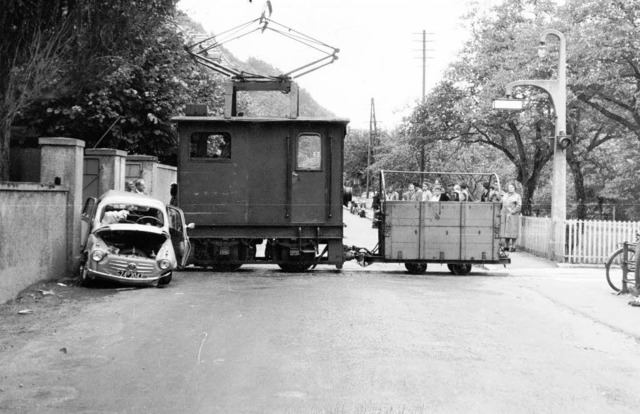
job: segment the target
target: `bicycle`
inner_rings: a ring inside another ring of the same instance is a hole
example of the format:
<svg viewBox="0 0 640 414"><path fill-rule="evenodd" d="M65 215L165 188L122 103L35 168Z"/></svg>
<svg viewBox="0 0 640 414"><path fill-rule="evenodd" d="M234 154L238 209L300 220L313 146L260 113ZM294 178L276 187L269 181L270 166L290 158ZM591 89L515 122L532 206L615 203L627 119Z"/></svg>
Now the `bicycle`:
<svg viewBox="0 0 640 414"><path fill-rule="evenodd" d="M640 254L636 256L636 247L640 239L640 233L637 231L635 243L629 242L624 242L622 247L613 253L608 260L606 264L606 277L609 285L615 292L624 293L628 291L627 286L630 284L636 286L635 273L636 267L640 266ZM626 258L625 256L626 249Z"/></svg>

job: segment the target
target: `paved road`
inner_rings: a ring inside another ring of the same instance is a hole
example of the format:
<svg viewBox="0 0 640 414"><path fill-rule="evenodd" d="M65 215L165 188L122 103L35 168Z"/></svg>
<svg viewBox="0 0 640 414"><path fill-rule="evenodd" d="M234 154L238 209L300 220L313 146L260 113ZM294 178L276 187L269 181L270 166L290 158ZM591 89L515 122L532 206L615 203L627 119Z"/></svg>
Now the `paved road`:
<svg viewBox="0 0 640 414"><path fill-rule="evenodd" d="M628 307L623 297L611 295L600 277L602 270L563 269L519 253L521 263L508 270L497 266L480 269L466 277L454 277L443 267L434 267L424 276L407 275L399 265L375 265L363 270L350 262L341 273L328 267L309 274L284 275L274 267L251 267L231 275L189 271L179 273L168 288L131 290L94 289L78 300L63 303L46 318L30 324L28 314L9 326L13 342L0 338L0 412L96 413L333 413L532 412L637 413L640 406L640 328L640 309ZM370 222L347 216L352 243L365 234Z"/></svg>

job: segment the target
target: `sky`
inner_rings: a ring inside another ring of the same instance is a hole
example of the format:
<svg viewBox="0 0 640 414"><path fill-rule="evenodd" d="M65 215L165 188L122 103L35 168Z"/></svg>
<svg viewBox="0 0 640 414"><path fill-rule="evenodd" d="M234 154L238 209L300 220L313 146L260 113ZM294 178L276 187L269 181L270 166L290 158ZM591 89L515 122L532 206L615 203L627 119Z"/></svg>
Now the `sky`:
<svg viewBox="0 0 640 414"><path fill-rule="evenodd" d="M459 18L468 10L468 0L271 0L272 10L271 19L339 49L338 59L330 65L296 79L299 85L309 91L315 100L341 118L351 119L350 128L368 129L373 97L378 128L390 130L399 124L421 98L422 92L422 31L427 31L427 58L426 92L437 83L446 67L454 58L467 36ZM268 62L286 72L306 64L322 56L312 49L269 31L262 34L258 31L241 39L229 42L226 46L233 54L242 59L252 56ZM217 34L259 17L265 8L266 0L181 0L178 7L203 26L207 32Z"/></svg>

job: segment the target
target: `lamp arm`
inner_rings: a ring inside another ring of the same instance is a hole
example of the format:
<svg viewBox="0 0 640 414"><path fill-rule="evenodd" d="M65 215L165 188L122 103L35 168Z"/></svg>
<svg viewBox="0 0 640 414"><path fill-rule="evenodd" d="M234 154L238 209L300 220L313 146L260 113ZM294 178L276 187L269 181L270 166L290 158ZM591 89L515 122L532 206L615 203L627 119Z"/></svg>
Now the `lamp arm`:
<svg viewBox="0 0 640 414"><path fill-rule="evenodd" d="M560 43L561 41L561 46L565 46L566 44L566 40L565 35L561 32L555 29L546 29L541 33L540 38L540 43L542 44L546 43L546 40L547 36L552 35L559 39Z"/></svg>
<svg viewBox="0 0 640 414"><path fill-rule="evenodd" d="M533 86L543 90L548 93L551 97L552 102L555 106L557 99L556 97L558 93L559 87L557 80L518 80L510 83L506 85L506 94L509 98L513 93L513 88L520 86Z"/></svg>

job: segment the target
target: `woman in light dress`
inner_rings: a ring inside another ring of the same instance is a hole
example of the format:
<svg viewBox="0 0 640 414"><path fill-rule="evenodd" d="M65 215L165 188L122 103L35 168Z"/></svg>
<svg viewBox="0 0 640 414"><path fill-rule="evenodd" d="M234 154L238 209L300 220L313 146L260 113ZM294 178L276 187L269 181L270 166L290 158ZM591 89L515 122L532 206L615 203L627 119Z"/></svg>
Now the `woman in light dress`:
<svg viewBox="0 0 640 414"><path fill-rule="evenodd" d="M502 236L505 240L505 247L510 251L515 251L515 243L519 234L520 222L520 213L522 205L521 196L516 192L515 183L509 183L507 187L507 191L502 200L501 222Z"/></svg>

